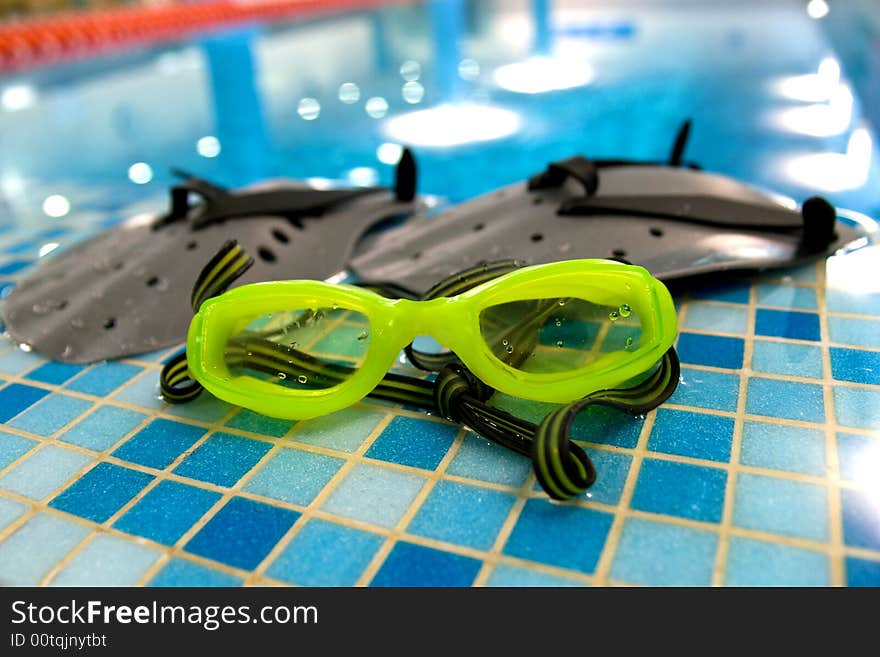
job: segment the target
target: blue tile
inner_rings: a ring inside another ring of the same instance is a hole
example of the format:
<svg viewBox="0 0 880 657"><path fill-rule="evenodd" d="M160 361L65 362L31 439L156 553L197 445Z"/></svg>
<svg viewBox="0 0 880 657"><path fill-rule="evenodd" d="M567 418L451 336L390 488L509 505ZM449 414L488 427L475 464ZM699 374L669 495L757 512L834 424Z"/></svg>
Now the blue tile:
<svg viewBox="0 0 880 657"><path fill-rule="evenodd" d="M413 587L417 586L436 587L446 586L453 587L462 587L471 585L481 567L481 562L472 558L453 554L401 541L396 544L371 582L370 587Z"/></svg>
<svg viewBox="0 0 880 657"><path fill-rule="evenodd" d="M499 587L583 587L588 586L588 584L572 578L544 573L521 567L502 564L497 564L486 582L486 586Z"/></svg>
<svg viewBox="0 0 880 657"><path fill-rule="evenodd" d="M107 520L149 484L153 477L147 474L105 462L99 464L79 478L76 482L59 495L50 503L51 507L100 523Z"/></svg>
<svg viewBox="0 0 880 657"><path fill-rule="evenodd" d="M648 443L648 450L723 462L729 462L734 426L734 419L730 418L670 409L659 408L656 414L655 421Z"/></svg>
<svg viewBox="0 0 880 657"><path fill-rule="evenodd" d="M99 534L80 551L73 558L51 581L51 586L133 586L161 556L161 552L152 547L107 534Z"/></svg>
<svg viewBox="0 0 880 657"><path fill-rule="evenodd" d="M14 347L1 354L0 355L0 372L8 374L19 374L36 366L41 363L46 363L45 359L35 352L26 352ZM1 291L3 286L0 286Z"/></svg>
<svg viewBox="0 0 880 657"><path fill-rule="evenodd" d="M304 506L308 506L346 461L342 459L313 453L297 449L281 448L248 482L244 490L257 494Z"/></svg>
<svg viewBox="0 0 880 657"><path fill-rule="evenodd" d="M0 423L6 422L34 404L50 393L43 389L25 385L14 383L0 389Z"/></svg>
<svg viewBox="0 0 880 657"><path fill-rule="evenodd" d="M0 544L0 586L35 586L49 570L87 536L91 533L91 529L74 521L43 512L31 518Z"/></svg>
<svg viewBox="0 0 880 657"><path fill-rule="evenodd" d="M774 284L759 284L756 286L757 292L757 305L762 306L773 306L806 310L817 310L818 306L815 288Z"/></svg>
<svg viewBox="0 0 880 657"><path fill-rule="evenodd" d="M738 338L706 335L694 333L681 333L678 338L677 352L682 363L686 363L732 369L740 369L743 363L744 339Z"/></svg>
<svg viewBox="0 0 880 657"><path fill-rule="evenodd" d="M834 386L833 392L834 396L835 413L838 424L843 426L868 429L880 429L880 390L865 388L855 388L843 386Z"/></svg>
<svg viewBox="0 0 880 657"><path fill-rule="evenodd" d="M241 585L244 579L180 558L173 558L157 573L149 583L149 587L232 587Z"/></svg>
<svg viewBox="0 0 880 657"><path fill-rule="evenodd" d="M840 475L842 479L859 483L866 487L871 485L880 469L880 437L851 434L840 432L837 435L838 456L840 467Z"/></svg>
<svg viewBox="0 0 880 657"><path fill-rule="evenodd" d="M114 398L119 401L150 409L171 408L161 397L158 382L158 374L154 371L147 371L113 394ZM206 396L202 394L199 399Z"/></svg>
<svg viewBox="0 0 880 657"><path fill-rule="evenodd" d="M746 413L818 423L825 422L823 389L820 385L757 377L751 377L748 382L746 406Z"/></svg>
<svg viewBox="0 0 880 657"><path fill-rule="evenodd" d="M725 585L732 586L763 587L771 586L802 587L828 586L830 583L828 555L814 551L735 536L730 539L725 579Z"/></svg>
<svg viewBox="0 0 880 657"><path fill-rule="evenodd" d="M825 436L822 430L752 421L746 421L743 426L743 432L740 456L740 462L747 465L817 476L826 476L825 444Z"/></svg>
<svg viewBox="0 0 880 657"><path fill-rule="evenodd" d="M819 379L823 379L823 370L821 349L817 346L786 342L774 342L763 340L755 340L753 344L752 369L763 373L796 376Z"/></svg>
<svg viewBox="0 0 880 657"><path fill-rule="evenodd" d="M746 332L748 324L748 309L744 307L715 305L693 302L687 305L687 311L684 317L684 329L725 333L742 334Z"/></svg>
<svg viewBox="0 0 880 657"><path fill-rule="evenodd" d="M840 490L843 515L844 542L848 545L876 550L880 550L880 496L873 491L863 491L844 488Z"/></svg>
<svg viewBox="0 0 880 657"><path fill-rule="evenodd" d="M632 508L657 513L672 515L707 522L720 522L722 514L727 475L723 470L675 462L652 459L645 459L642 464L631 504Z"/></svg>
<svg viewBox="0 0 880 657"><path fill-rule="evenodd" d="M147 416L127 409L110 406L101 406L73 426L60 436L59 440L97 451L103 451L116 443L146 419Z"/></svg>
<svg viewBox="0 0 880 657"><path fill-rule="evenodd" d="M374 430L381 420L388 416L385 412L370 410L359 407L352 407L332 414L299 423L289 438L295 441L329 448L347 452L354 452Z"/></svg>
<svg viewBox="0 0 880 657"><path fill-rule="evenodd" d="M830 288L826 290L826 307L829 312L847 313L861 315L871 315L875 316L880 315L880 293L864 293L852 292L845 290Z"/></svg>
<svg viewBox="0 0 880 657"><path fill-rule="evenodd" d="M102 397L107 396L123 384L142 371L142 368L133 365L117 362L107 362L92 367L86 372L69 383L66 387L76 391Z"/></svg>
<svg viewBox="0 0 880 657"><path fill-rule="evenodd" d="M602 449L589 449L588 453L598 474L596 482L585 492L584 497L592 501L612 505L617 504L621 496L624 484L632 462L632 457L627 454L623 454Z"/></svg>
<svg viewBox="0 0 880 657"><path fill-rule="evenodd" d="M434 421L398 416L393 419L365 453L367 457L419 468L435 470L451 446L460 427Z"/></svg>
<svg viewBox="0 0 880 657"><path fill-rule="evenodd" d="M479 487L441 480L434 487L406 529L408 533L484 550L489 550L516 500L513 495Z"/></svg>
<svg viewBox="0 0 880 657"><path fill-rule="evenodd" d="M635 448L644 423L644 416L634 417L617 409L601 406L592 406L579 413L572 424L570 434L573 439L605 445L610 445L628 448Z"/></svg>
<svg viewBox="0 0 880 657"><path fill-rule="evenodd" d="M117 448L113 453L115 457L149 467L164 469L202 437L207 432L203 428L159 418L154 420Z"/></svg>
<svg viewBox="0 0 880 657"><path fill-rule="evenodd" d="M364 463L356 465L336 487L323 505L323 509L331 513L389 528L394 527L406 511L424 483L424 478Z"/></svg>
<svg viewBox="0 0 880 657"><path fill-rule="evenodd" d="M353 586L384 542L384 538L378 535L313 518L299 531L266 572L270 577L301 586Z"/></svg>
<svg viewBox="0 0 880 657"><path fill-rule="evenodd" d="M171 481L162 481L142 498L114 524L115 528L128 533L142 536L167 545L172 545L202 517L221 497L219 493Z"/></svg>
<svg viewBox="0 0 880 657"><path fill-rule="evenodd" d="M29 506L21 502L3 497L0 497L0 530L5 528L11 523L23 515L28 510ZM1 586L3 581L0 581Z"/></svg>
<svg viewBox="0 0 880 657"><path fill-rule="evenodd" d="M0 478L0 488L16 493L34 500L41 500L59 488L87 464L93 461L93 458L82 453L49 444L34 453Z"/></svg>
<svg viewBox="0 0 880 657"><path fill-rule="evenodd" d="M835 380L839 380L872 385L880 385L880 352L836 347L830 347L830 352L832 375Z"/></svg>
<svg viewBox="0 0 880 657"><path fill-rule="evenodd" d="M814 484L746 473L742 473L737 477L733 517L733 523L741 527L822 541L827 541L829 533L828 524L827 495L824 487Z"/></svg>
<svg viewBox="0 0 880 657"><path fill-rule="evenodd" d="M276 544L299 518L300 513L237 497L231 499L189 542L184 548L189 552L233 566L247 570L251 570L257 567Z"/></svg>
<svg viewBox="0 0 880 657"><path fill-rule="evenodd" d="M228 487L232 486L254 466L272 448L269 443L223 433L217 433L211 436L177 466L173 472L179 475Z"/></svg>
<svg viewBox="0 0 880 657"><path fill-rule="evenodd" d="M0 275L11 275L17 273L31 265L31 260L12 260L0 265Z"/></svg>
<svg viewBox="0 0 880 657"><path fill-rule="evenodd" d="M226 423L229 427L278 438L283 437L297 422L269 417L246 409L243 409Z"/></svg>
<svg viewBox="0 0 880 657"><path fill-rule="evenodd" d="M739 389L739 376L735 374L720 373L693 369L682 366L680 383L673 394L669 399L670 403L732 412L736 411Z"/></svg>
<svg viewBox="0 0 880 657"><path fill-rule="evenodd" d="M692 287L690 294L691 298L702 300L722 301L724 302L746 304L749 302L749 285L742 283L733 283L712 281L699 283Z"/></svg>
<svg viewBox="0 0 880 657"><path fill-rule="evenodd" d="M83 365L50 361L28 373L27 378L33 380L49 384L60 385L81 372L87 366Z"/></svg>
<svg viewBox="0 0 880 657"><path fill-rule="evenodd" d="M531 460L471 432L467 432L459 448L445 471L450 474L498 484L519 487L523 485L531 470Z"/></svg>
<svg viewBox="0 0 880 657"><path fill-rule="evenodd" d="M530 499L526 503L516 524L503 549L504 553L512 556L589 573L594 571L612 523L613 515L604 512L567 505L555 504L543 499Z"/></svg>
<svg viewBox="0 0 880 657"><path fill-rule="evenodd" d="M865 347L880 348L880 320L851 318L846 317L828 316L829 337L831 342Z"/></svg>
<svg viewBox="0 0 880 657"><path fill-rule="evenodd" d="M880 561L873 561L851 557L847 557L845 562L846 566L847 586L854 587L880 587Z"/></svg>
<svg viewBox="0 0 880 657"><path fill-rule="evenodd" d="M815 341L819 341L821 337L819 318L818 314L803 312L758 309L756 313L755 330L756 335Z"/></svg>
<svg viewBox="0 0 880 657"><path fill-rule="evenodd" d="M32 439L26 438L0 431L0 469L4 468L37 445L38 441Z"/></svg>
<svg viewBox="0 0 880 657"><path fill-rule="evenodd" d="M718 538L714 532L679 526L638 518L628 518L625 523L610 571L610 578L616 582L654 586L707 586L711 583Z"/></svg>
<svg viewBox="0 0 880 657"><path fill-rule="evenodd" d="M48 436L54 433L87 411L92 406L92 402L60 394L55 393L40 401L18 416L10 422L9 426L43 436Z"/></svg>

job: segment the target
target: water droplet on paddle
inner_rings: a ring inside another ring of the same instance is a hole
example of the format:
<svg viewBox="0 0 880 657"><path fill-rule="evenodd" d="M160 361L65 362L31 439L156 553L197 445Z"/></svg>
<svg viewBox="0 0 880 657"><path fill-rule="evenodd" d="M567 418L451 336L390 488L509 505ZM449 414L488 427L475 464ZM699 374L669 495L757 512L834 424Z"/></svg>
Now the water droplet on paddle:
<svg viewBox="0 0 880 657"><path fill-rule="evenodd" d="M619 309L620 316L625 318L630 316L632 312L631 307L627 304L622 304Z"/></svg>
<svg viewBox="0 0 880 657"><path fill-rule="evenodd" d="M618 312L619 311L611 311L609 314L609 320L613 322L618 320L620 316Z"/></svg>
<svg viewBox="0 0 880 657"><path fill-rule="evenodd" d="M301 384L306 384L308 381L308 377L305 375L299 375L297 379L297 381Z"/></svg>

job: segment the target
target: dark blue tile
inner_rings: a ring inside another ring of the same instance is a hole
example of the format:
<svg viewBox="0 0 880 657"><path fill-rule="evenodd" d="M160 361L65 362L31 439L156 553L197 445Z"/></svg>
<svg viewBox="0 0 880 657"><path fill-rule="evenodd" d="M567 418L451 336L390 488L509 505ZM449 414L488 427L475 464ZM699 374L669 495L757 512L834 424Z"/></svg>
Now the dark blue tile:
<svg viewBox="0 0 880 657"><path fill-rule="evenodd" d="M11 281L0 281L0 299L3 299L11 293L15 286L15 283Z"/></svg>
<svg viewBox="0 0 880 657"><path fill-rule="evenodd" d="M270 444L262 441L254 440L223 433L216 433L209 438L175 468L174 472L179 475L224 486L232 486L258 462L271 448Z"/></svg>
<svg viewBox="0 0 880 657"><path fill-rule="evenodd" d="M757 335L815 341L820 341L820 330L819 317L817 313L786 311L765 309L757 309L756 314L755 334Z"/></svg>
<svg viewBox="0 0 880 657"><path fill-rule="evenodd" d="M517 523L502 551L506 554L529 560L590 573L594 571L612 523L613 515L604 512L572 506L555 504L543 499L531 499L526 502Z"/></svg>
<svg viewBox="0 0 880 657"><path fill-rule="evenodd" d="M710 300L746 304L749 302L749 285L742 283L714 282L709 282L696 284L690 291L691 298L703 300Z"/></svg>
<svg viewBox="0 0 880 657"><path fill-rule="evenodd" d="M371 583L372 587L414 587L418 586L431 587L466 587L472 583L481 567L481 562L475 559L405 542L397 542Z"/></svg>
<svg viewBox="0 0 880 657"><path fill-rule="evenodd" d="M251 570L258 566L275 545L297 520L300 513L237 497L230 500L189 542L184 548L189 552L239 568Z"/></svg>
<svg viewBox="0 0 880 657"><path fill-rule="evenodd" d="M147 474L105 462L100 463L54 499L49 505L54 508L100 523L105 521L148 485L153 478Z"/></svg>
<svg viewBox="0 0 880 657"><path fill-rule="evenodd" d="M113 456L142 465L159 469L164 469L205 434L206 430L202 428L182 423L161 419L156 419L124 443L113 452Z"/></svg>
<svg viewBox="0 0 880 657"><path fill-rule="evenodd" d="M841 489L841 495L843 518L844 541L847 545L872 549L880 551L880 502L868 492L848 489Z"/></svg>
<svg viewBox="0 0 880 657"><path fill-rule="evenodd" d="M141 499L114 524L115 528L128 533L142 536L167 545L172 545L220 499L219 493L171 481L162 481Z"/></svg>
<svg viewBox="0 0 880 657"><path fill-rule="evenodd" d="M681 362L722 368L737 369L741 368L743 363L744 339L738 338L706 335L693 333L681 333L677 345L677 351Z"/></svg>
<svg viewBox="0 0 880 657"><path fill-rule="evenodd" d="M437 467L451 446L458 431L458 427L427 420L397 416L390 423L366 452L367 457L410 466L432 470Z"/></svg>
<svg viewBox="0 0 880 657"><path fill-rule="evenodd" d="M839 380L874 385L880 385L880 352L836 347L830 347L830 352L832 375L835 380Z"/></svg>
<svg viewBox="0 0 880 657"><path fill-rule="evenodd" d="M156 575L149 583L149 587L223 587L240 586L242 582L241 578L180 558L172 558Z"/></svg>
<svg viewBox="0 0 880 657"><path fill-rule="evenodd" d="M682 517L705 522L720 522L722 514L726 481L726 474L723 470L712 468L655 459L645 459L641 468L631 504L632 508L645 511Z"/></svg>
<svg viewBox="0 0 880 657"><path fill-rule="evenodd" d="M729 461L735 421L731 418L699 413L660 408L657 413L648 444L649 450L722 462Z"/></svg>
<svg viewBox="0 0 880 657"><path fill-rule="evenodd" d="M50 384L60 385L81 372L87 366L61 362L51 361L32 371L26 375L29 379Z"/></svg>
<svg viewBox="0 0 880 657"><path fill-rule="evenodd" d="M6 422L49 394L49 391L43 389L16 383L13 383L0 390L0 422Z"/></svg>
<svg viewBox="0 0 880 657"><path fill-rule="evenodd" d="M32 263L28 260L13 260L15 261L10 261L0 266L0 275L11 275L16 273L27 267Z"/></svg>
<svg viewBox="0 0 880 657"><path fill-rule="evenodd" d="M854 587L880 587L880 561L872 561L851 557L846 557L846 566L847 586Z"/></svg>
<svg viewBox="0 0 880 657"><path fill-rule="evenodd" d="M108 395L124 383L142 371L143 368L128 364L115 362L108 362L94 367L67 385L69 389L98 396L104 396Z"/></svg>
<svg viewBox="0 0 880 657"><path fill-rule="evenodd" d="M42 241L28 240L26 241L17 243L4 249L5 253L11 255L18 255L27 252L41 244Z"/></svg>
<svg viewBox="0 0 880 657"><path fill-rule="evenodd" d="M49 229L45 230L38 235L44 239L50 239L64 235L68 234L70 229L59 227Z"/></svg>

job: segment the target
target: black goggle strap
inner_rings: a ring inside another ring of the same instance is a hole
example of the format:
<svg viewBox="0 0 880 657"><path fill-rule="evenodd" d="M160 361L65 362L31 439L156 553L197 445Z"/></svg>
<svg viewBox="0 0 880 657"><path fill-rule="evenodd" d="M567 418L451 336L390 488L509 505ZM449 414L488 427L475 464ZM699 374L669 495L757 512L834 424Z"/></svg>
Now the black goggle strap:
<svg viewBox="0 0 880 657"><path fill-rule="evenodd" d="M674 349L670 349L650 375L633 387L600 391L553 411L538 425L486 404L495 390L478 379L461 362L444 360L434 382L389 372L368 396L435 411L443 417L467 426L484 437L532 459L538 481L550 497L561 500L572 498L585 491L596 479L595 469L586 452L569 438L573 421L579 413L592 405L609 406L631 414L645 413L665 401L674 390L679 380L679 363ZM273 377L304 381L316 378L328 387L344 381L355 373L355 368L316 357L274 342L261 335L243 333L230 342L227 349L228 365L240 365ZM212 290L218 295L250 266L237 244L229 242L208 265L196 285L197 289ZM201 385L189 376L184 350L165 363L160 378L162 394L171 404L193 400L202 390ZM468 281L466 276L447 289L465 290ZM481 273L471 287L486 280ZM194 295L194 299L205 300L205 294Z"/></svg>

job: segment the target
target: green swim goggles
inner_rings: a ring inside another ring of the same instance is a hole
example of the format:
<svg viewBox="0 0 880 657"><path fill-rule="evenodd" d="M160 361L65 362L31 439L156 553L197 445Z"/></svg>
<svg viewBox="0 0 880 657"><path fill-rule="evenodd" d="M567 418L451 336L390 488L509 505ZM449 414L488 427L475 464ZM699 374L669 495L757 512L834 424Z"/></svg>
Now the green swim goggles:
<svg viewBox="0 0 880 657"><path fill-rule="evenodd" d="M557 403L573 402L595 391L614 387L650 368L672 344L676 334L676 313L667 288L642 268L605 260L576 260L522 268L481 284L460 294L423 301L390 299L360 287L305 280L259 283L241 286L202 303L189 328L187 346L189 372L208 390L223 400L278 418L303 419L324 415L351 405L369 394L395 364L402 350L419 335L429 335L451 350L475 376L498 391L526 399Z"/></svg>

